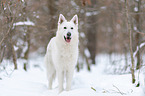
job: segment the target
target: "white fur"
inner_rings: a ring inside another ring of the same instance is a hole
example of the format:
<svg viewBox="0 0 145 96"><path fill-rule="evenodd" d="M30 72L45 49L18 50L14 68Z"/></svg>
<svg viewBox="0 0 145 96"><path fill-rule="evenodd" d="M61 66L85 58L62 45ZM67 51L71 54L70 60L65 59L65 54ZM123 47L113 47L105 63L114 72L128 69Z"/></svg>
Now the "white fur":
<svg viewBox="0 0 145 96"><path fill-rule="evenodd" d="M63 91L63 85L64 77L66 77L66 89L67 91L71 89L71 84L73 76L74 68L75 70L75 65L77 64L78 54L78 44L79 40L78 31L78 18L76 14L70 21L67 21L63 15L61 14L60 13L58 24L58 29L55 37L52 38L49 43L47 47L47 51L45 57L45 61L47 72L48 82L49 80L48 88L51 89L52 87L52 83L55 76L56 75L58 79L59 89L59 93ZM67 34L67 32L71 32L71 41L69 43L65 41L64 36L68 35ZM67 27L67 29L64 29L64 27ZM73 29L70 28L73 27Z"/></svg>

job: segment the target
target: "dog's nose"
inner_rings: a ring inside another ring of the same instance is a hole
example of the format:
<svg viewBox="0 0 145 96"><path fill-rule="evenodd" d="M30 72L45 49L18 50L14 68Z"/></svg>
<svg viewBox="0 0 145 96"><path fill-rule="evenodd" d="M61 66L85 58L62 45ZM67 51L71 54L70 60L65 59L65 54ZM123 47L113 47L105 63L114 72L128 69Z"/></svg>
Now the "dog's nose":
<svg viewBox="0 0 145 96"><path fill-rule="evenodd" d="M71 36L71 33L69 32L68 31L67 36Z"/></svg>

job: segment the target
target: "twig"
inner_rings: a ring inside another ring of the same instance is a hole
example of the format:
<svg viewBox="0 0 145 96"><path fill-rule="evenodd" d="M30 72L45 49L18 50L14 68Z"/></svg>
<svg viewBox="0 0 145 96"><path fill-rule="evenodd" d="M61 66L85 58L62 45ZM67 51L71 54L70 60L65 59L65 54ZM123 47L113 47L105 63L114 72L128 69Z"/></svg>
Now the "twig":
<svg viewBox="0 0 145 96"><path fill-rule="evenodd" d="M143 35L145 35L145 33L141 32L136 32Z"/></svg>
<svg viewBox="0 0 145 96"><path fill-rule="evenodd" d="M0 52L3 52L0 59L0 65L4 57L5 53L5 51L6 47L4 46L2 51Z"/></svg>
<svg viewBox="0 0 145 96"><path fill-rule="evenodd" d="M95 91L96 91L96 89L92 87L90 88Z"/></svg>
<svg viewBox="0 0 145 96"><path fill-rule="evenodd" d="M125 95L125 93L121 92L118 87L117 88L114 84L113 87L115 87L121 95Z"/></svg>

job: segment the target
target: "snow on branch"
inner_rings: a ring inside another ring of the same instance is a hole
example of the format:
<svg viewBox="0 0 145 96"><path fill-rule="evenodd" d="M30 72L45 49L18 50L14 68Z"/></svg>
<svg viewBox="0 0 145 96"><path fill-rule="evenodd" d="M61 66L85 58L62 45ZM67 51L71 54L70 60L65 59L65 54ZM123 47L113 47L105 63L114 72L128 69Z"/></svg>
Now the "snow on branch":
<svg viewBox="0 0 145 96"><path fill-rule="evenodd" d="M91 56L89 50L86 48L84 51L85 55L89 58Z"/></svg>
<svg viewBox="0 0 145 96"><path fill-rule="evenodd" d="M22 21L24 22L21 21L19 22L17 22L13 24L13 28L16 26L20 26L24 25L31 26L35 26L35 24L31 21Z"/></svg>
<svg viewBox="0 0 145 96"><path fill-rule="evenodd" d="M90 16L97 15L101 12L95 11L91 12L86 12L86 16Z"/></svg>
<svg viewBox="0 0 145 96"><path fill-rule="evenodd" d="M24 2L26 1L22 0L20 1Z"/></svg>
<svg viewBox="0 0 145 96"><path fill-rule="evenodd" d="M133 54L134 59L136 55L140 48L143 48L141 47L145 46L145 42L141 43L138 47L137 45L136 50Z"/></svg>

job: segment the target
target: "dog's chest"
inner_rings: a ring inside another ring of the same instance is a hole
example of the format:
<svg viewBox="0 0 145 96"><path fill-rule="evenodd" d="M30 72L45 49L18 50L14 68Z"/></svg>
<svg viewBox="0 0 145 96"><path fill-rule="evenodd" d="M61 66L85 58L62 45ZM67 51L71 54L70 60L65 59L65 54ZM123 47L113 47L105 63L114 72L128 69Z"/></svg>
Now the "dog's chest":
<svg viewBox="0 0 145 96"><path fill-rule="evenodd" d="M73 56L74 50L73 50L70 48L61 48L59 52L60 56L60 59L65 59L63 60L68 61L73 58Z"/></svg>
<svg viewBox="0 0 145 96"><path fill-rule="evenodd" d="M77 52L78 51L70 48L62 48L61 50L60 48L59 55L59 60L62 66L66 68L69 66L71 66L73 64L74 66L74 61L76 61L77 57L76 55L78 54L76 54Z"/></svg>

